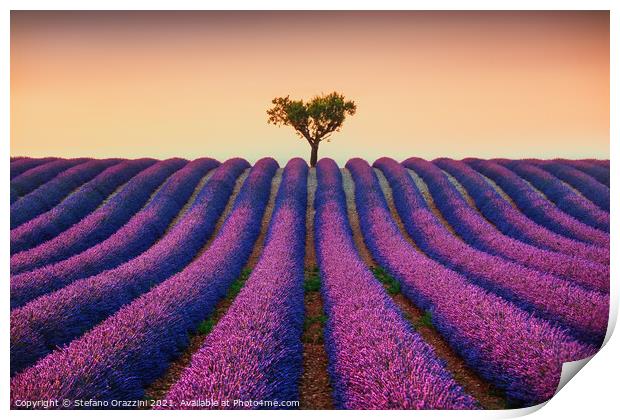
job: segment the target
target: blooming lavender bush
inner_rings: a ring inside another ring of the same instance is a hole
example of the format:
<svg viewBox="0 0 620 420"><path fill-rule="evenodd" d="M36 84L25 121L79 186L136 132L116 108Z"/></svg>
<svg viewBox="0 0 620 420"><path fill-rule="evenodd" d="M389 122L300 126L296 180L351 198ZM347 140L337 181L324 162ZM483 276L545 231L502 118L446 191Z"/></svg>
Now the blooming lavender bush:
<svg viewBox="0 0 620 420"><path fill-rule="evenodd" d="M539 316L570 328L572 333L585 340L600 344L606 332L609 309L608 295L586 290L567 281L484 252L470 246L450 233L425 206L415 205L420 199L408 201L402 195L402 189L395 189L394 193L396 206L407 231L421 249L433 258L486 288L512 301L521 307ZM356 183L356 189L364 200L380 200L376 197L381 190L368 165L357 162L352 167L352 173ZM449 182L444 180L448 185L439 186L439 180L429 184L433 191L449 191ZM467 217L468 212L454 212L454 225ZM442 203L459 200L446 194L440 197ZM432 164L425 162L418 162L417 168ZM414 188L413 183L401 182L405 187ZM421 171L427 179L432 180L427 171ZM400 172L401 176L409 178L406 173ZM440 172L433 175L444 175Z"/></svg>
<svg viewBox="0 0 620 420"><path fill-rule="evenodd" d="M62 172L72 167L91 160L84 158L78 158L76 159L58 159L47 162L32 168L22 173L10 181L11 190L15 193L11 200L11 205L22 197L30 193Z"/></svg>
<svg viewBox="0 0 620 420"><path fill-rule="evenodd" d="M417 252L402 236L391 216L384 198L356 192L357 209L364 238L375 259L394 277L400 281L403 293L420 307L431 312L433 324L465 361L483 377L506 391L507 396L528 405L534 405L551 398L559 381L562 363L587 357L595 353L597 348L577 341L560 329L532 315L511 303L480 288L459 275ZM368 164L358 159L351 159L346 166L353 171ZM370 171L367 176L375 176Z"/></svg>
<svg viewBox="0 0 620 420"><path fill-rule="evenodd" d="M434 160L433 163L440 167L458 180L465 188L475 202L480 212L505 234L514 238L538 247L563 253L572 256L579 256L585 259L600 263L609 266L609 250L595 245L585 243L565 237L538 224L513 207L496 192L480 174L463 162L450 159L443 158Z"/></svg>
<svg viewBox="0 0 620 420"><path fill-rule="evenodd" d="M608 187L599 183L595 179L588 175L563 163L552 161L540 162L541 166L559 178L570 184L582 194L602 209L609 212L610 208L610 192Z"/></svg>
<svg viewBox="0 0 620 420"><path fill-rule="evenodd" d="M78 339L42 359L37 363L11 379L11 399L13 407L16 400L76 399L119 400L139 399L143 397L145 387L164 372L171 359L187 346L189 333L211 313L216 304L224 295L227 288L239 274L249 256L260 230L259 220L265 209L269 196L271 181L278 164L271 158L258 160L253 168L220 232L207 251L180 272L133 301Z"/></svg>
<svg viewBox="0 0 620 420"><path fill-rule="evenodd" d="M261 159L252 167L240 157L226 161L170 159L107 160L18 157L11 159L13 212L16 218L31 219L11 230L13 309L10 314L11 408L23 408L23 401L69 401L61 407L51 404L28 408L85 408L74 401L96 402L96 407L117 408L111 401L146 401L144 397L164 398L169 408L208 408L199 401L242 401L230 408L293 408L287 402L301 399L308 407L331 406L346 409L473 409L482 407L523 407L548 400L556 390L563 363L593 355L600 345L607 325L609 298L609 233L590 226L609 217L578 188L605 193L610 161L586 160L465 161L408 159L402 165L387 157L375 161L374 169L361 159L352 159L342 171L329 159L320 160L315 176L301 159L292 159L282 171L272 158ZM417 322L409 320L409 309L425 314ZM306 201L317 192L312 209ZM257 242L264 227L266 240ZM305 269L312 273L304 283Z"/></svg>
<svg viewBox="0 0 620 420"><path fill-rule="evenodd" d="M59 203L70 193L83 184L89 181L107 168L120 162L120 159L102 159L100 160L94 159L72 167L61 173L51 180L16 202L11 206L10 215L10 225L12 229L51 209Z"/></svg>
<svg viewBox="0 0 620 420"><path fill-rule="evenodd" d="M454 380L433 351L403 318L400 312L379 283L360 259L353 242L345 208L345 201L340 172L333 160L323 159L317 165L318 188L315 203L315 232L317 256L323 281L322 292L328 317L325 333L335 400L338 408L357 409L458 409L476 408L477 404Z"/></svg>
<svg viewBox="0 0 620 420"><path fill-rule="evenodd" d="M566 213L574 217L578 220L588 225L609 233L609 213L602 210L594 204L580 195L576 193L568 186L545 170L540 168L525 161L504 160L493 160L507 167L528 181L538 189L559 208Z"/></svg>
<svg viewBox="0 0 620 420"><path fill-rule="evenodd" d="M16 228L12 229L10 235L11 240L10 245L11 254L29 249L51 239L81 220L100 205L115 190L142 170L154 164L156 160L150 159L126 160L105 170L71 194L59 204L51 209Z"/></svg>
<svg viewBox="0 0 620 420"><path fill-rule="evenodd" d="M34 298L67 285L79 278L87 277L118 265L146 250L164 233L170 223L181 209L202 177L220 163L212 159L196 159L173 175L163 186L147 206L131 218L129 222L104 241L80 253L62 261L27 272L16 275L11 278L11 307L18 307Z"/></svg>
<svg viewBox="0 0 620 420"><path fill-rule="evenodd" d="M159 162L143 171L126 184L120 191L95 211L82 220L52 239L26 251L20 252L11 256L11 273L15 274L33 269L65 259L101 242L113 234L133 216L149 199L154 191L172 174L187 164L187 160L175 158Z"/></svg>
<svg viewBox="0 0 620 420"><path fill-rule="evenodd" d="M11 312L11 373L17 372L59 347L79 336L127 303L185 267L203 246L212 233L234 187L236 179L249 164L245 160L236 158L227 161L218 168L196 197L195 201L179 221L162 239L141 255L115 268L76 282L56 292L45 295Z"/></svg>
<svg viewBox="0 0 620 420"><path fill-rule="evenodd" d="M23 173L35 167L59 159L54 157L40 158L31 158L24 157L11 160L10 167L10 179L12 180Z"/></svg>
<svg viewBox="0 0 620 420"><path fill-rule="evenodd" d="M303 323L303 292L307 164L298 158L290 161L284 170L266 240L261 257L245 285L224 316L210 333L202 346L195 354L179 380L170 390L164 399L175 404L164 408L192 408L191 401L199 399L231 402L235 400L274 401L282 402L298 400L298 383L301 372L302 356L301 336ZM227 407L220 406L215 408L236 408L232 405Z"/></svg>
<svg viewBox="0 0 620 420"><path fill-rule="evenodd" d="M566 214L538 194L522 179L509 169L491 161L486 161L478 159L465 159L464 161L475 169L496 182L515 202L522 212L536 222L562 235L588 243L607 248L609 247L609 235L597 229L591 227Z"/></svg>
<svg viewBox="0 0 620 420"><path fill-rule="evenodd" d="M570 256L537 248L502 234L495 227L469 206L463 197L449 181L444 173L433 164L422 159L412 158L407 160L408 166L416 171L428 185L435 203L453 228L469 245L491 254L507 258L522 265L547 273L564 278L590 289L609 292L609 266L591 262L579 256ZM408 191L416 188L408 176L400 176L404 181L396 184L403 186L399 189ZM393 171L401 172L398 165L394 162ZM406 194L402 199L407 199L412 194ZM401 203L401 207L407 208L407 204ZM421 240L426 240L418 232ZM410 227L414 233L416 228Z"/></svg>
<svg viewBox="0 0 620 420"><path fill-rule="evenodd" d="M604 166L587 160L572 160L556 159L557 162L566 164L575 168L589 175L594 178L601 183L608 187L610 186L610 173L608 165Z"/></svg>

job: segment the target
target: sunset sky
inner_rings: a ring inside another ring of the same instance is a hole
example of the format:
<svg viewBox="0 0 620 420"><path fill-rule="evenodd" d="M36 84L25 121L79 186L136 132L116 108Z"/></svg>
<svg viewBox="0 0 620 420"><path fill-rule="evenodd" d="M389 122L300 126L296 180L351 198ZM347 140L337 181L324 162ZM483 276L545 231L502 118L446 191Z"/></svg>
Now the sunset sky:
<svg viewBox="0 0 620 420"><path fill-rule="evenodd" d="M584 157L609 158L609 12L32 12L11 12L11 154L33 156L154 157L158 158L211 156L221 160L238 155L253 161L262 156L274 156L282 164L293 156L309 157L309 146L294 135L292 128L268 126L266 112L274 96L305 98L335 90L356 101L358 113L345 121L343 130L321 146L319 155L333 157L341 164L354 155L371 160L385 155L400 159L408 157Z"/></svg>

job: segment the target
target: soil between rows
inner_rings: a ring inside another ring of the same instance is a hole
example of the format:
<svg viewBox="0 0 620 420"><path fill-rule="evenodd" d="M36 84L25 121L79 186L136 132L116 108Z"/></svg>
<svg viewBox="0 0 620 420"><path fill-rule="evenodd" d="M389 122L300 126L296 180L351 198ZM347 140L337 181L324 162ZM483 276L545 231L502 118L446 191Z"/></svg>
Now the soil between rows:
<svg viewBox="0 0 620 420"><path fill-rule="evenodd" d="M303 365L299 388L301 409L333 409L332 389L328 372L328 357L324 346L323 329L325 318L323 303L320 291L320 278L317 267L314 238L314 219L315 215L314 200L317 186L316 169L310 167L307 183L306 239L305 256L305 286L304 309L305 313L304 332L302 336L303 352Z"/></svg>

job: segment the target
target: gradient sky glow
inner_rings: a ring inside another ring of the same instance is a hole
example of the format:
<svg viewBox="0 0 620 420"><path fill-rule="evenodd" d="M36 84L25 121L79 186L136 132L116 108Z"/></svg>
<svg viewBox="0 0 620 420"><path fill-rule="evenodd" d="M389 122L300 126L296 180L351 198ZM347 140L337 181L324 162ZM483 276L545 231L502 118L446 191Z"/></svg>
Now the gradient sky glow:
<svg viewBox="0 0 620 420"><path fill-rule="evenodd" d="M343 130L321 146L319 156L330 156L342 164L355 155L371 160L385 155L400 159L408 157L584 157L609 158L609 12L61 12L11 12L11 155L122 157L211 156L220 160L239 155L253 161L262 156L272 155L282 163L294 156L309 157L309 146L296 137L290 127L277 128L267 124L266 110L274 96L306 97L338 90L358 103L358 113L345 121Z"/></svg>

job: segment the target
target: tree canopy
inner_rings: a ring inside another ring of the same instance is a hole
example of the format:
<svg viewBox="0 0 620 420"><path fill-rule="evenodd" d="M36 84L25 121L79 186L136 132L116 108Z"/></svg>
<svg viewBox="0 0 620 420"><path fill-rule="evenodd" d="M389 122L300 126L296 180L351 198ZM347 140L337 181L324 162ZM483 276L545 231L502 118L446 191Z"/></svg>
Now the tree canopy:
<svg viewBox="0 0 620 420"><path fill-rule="evenodd" d="M312 148L311 165L315 166L318 146L321 141L329 139L332 134L339 131L347 115L354 115L357 109L354 101L346 100L343 95L334 92L327 95L318 95L312 98L306 103L302 100L291 100L289 96L273 98L272 102L274 106L267 111L268 117L268 122L277 126L291 126L299 137L306 140Z"/></svg>

